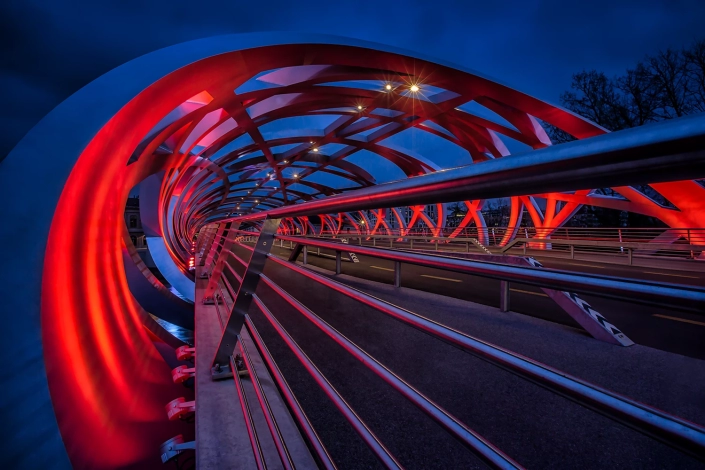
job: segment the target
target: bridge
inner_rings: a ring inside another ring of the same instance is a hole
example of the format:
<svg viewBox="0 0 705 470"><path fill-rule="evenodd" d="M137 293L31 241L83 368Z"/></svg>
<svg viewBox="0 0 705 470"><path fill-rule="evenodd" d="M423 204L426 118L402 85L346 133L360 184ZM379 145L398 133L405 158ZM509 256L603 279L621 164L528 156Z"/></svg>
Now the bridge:
<svg viewBox="0 0 705 470"><path fill-rule="evenodd" d="M0 231L6 251L2 288L6 365L3 383L4 454L11 468L471 468L576 467L703 468L705 451L705 352L702 341L705 325L705 117L697 116L611 133L578 116L464 68L376 44L322 36L255 34L211 38L166 48L122 65L79 91L46 116L0 164L0 193L7 202ZM654 217L662 228L615 227L599 229L572 227L569 222L584 205ZM140 218L155 271L149 269L130 238L123 214L128 195L140 194ZM510 205L505 227L489 226L482 212L485 202L503 197ZM554 125L577 140L553 146L542 124ZM449 203L464 201L466 212L449 224ZM421 154L414 142L426 142L433 151Z"/></svg>

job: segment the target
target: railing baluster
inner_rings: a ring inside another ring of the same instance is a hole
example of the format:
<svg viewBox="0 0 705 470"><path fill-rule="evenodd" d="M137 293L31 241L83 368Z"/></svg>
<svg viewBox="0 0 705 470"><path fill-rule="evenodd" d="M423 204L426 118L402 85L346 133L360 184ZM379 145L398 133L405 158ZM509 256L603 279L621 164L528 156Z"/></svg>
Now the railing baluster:
<svg viewBox="0 0 705 470"><path fill-rule="evenodd" d="M233 377L238 395L239 400L244 417L249 438L252 446L253 452L258 470L265 470L266 466L263 453L260 445L255 426L242 382L237 372L237 368L232 356L228 358L231 368L234 372Z"/></svg>
<svg viewBox="0 0 705 470"><path fill-rule="evenodd" d="M337 391L282 326L257 295L253 295L253 300L264 316L304 367L330 399L381 462L389 469L401 469L402 467L394 457Z"/></svg>
<svg viewBox="0 0 705 470"><path fill-rule="evenodd" d="M409 311L307 269L270 256L273 261L289 269L420 330L467 351L474 355L521 377L537 384L647 435L689 454L699 458L705 455L705 428L597 386L588 383L536 361L460 332L415 313Z"/></svg>
<svg viewBox="0 0 705 470"><path fill-rule="evenodd" d="M480 435L465 425L438 405L418 391L338 331L264 275L262 275L262 281L272 289L290 305L298 311L344 349L434 420L461 442L478 455L482 460L493 468L514 469L522 467Z"/></svg>
<svg viewBox="0 0 705 470"><path fill-rule="evenodd" d="M329 454L292 391L248 314L245 320L247 329L260 354L264 360L270 373L274 379L280 392L286 401L289 408L292 412L298 425L307 438L307 442L310 446L318 460L320 465L328 470L335 470L336 466Z"/></svg>
<svg viewBox="0 0 705 470"><path fill-rule="evenodd" d="M244 364L248 372L255 391L256 396L265 418L266 422L271 434L282 464L285 470L294 470L294 464L285 443L279 427L276 422L270 405L265 394L252 362L246 346L239 335L238 340L238 344Z"/></svg>

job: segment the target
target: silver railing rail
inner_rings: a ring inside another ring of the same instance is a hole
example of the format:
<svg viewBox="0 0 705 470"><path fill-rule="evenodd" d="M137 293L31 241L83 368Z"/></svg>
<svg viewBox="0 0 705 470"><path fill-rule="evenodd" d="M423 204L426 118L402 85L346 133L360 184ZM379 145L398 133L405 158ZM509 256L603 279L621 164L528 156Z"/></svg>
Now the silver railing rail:
<svg viewBox="0 0 705 470"><path fill-rule="evenodd" d="M378 249L373 247L344 244L309 238L285 236L279 235L278 239L307 246L323 248L336 252L336 260L339 256L338 253L349 252L392 261L486 277L559 290L579 292L617 300L664 305L670 307L705 314L705 289L700 287L661 283L653 281L621 278L592 274L579 274L574 272L550 269L539 269L498 263L475 261L403 251Z"/></svg>
<svg viewBox="0 0 705 470"><path fill-rule="evenodd" d="M650 302L679 303L696 310L705 308L705 289L685 286L527 268L493 263L476 262L410 252L386 250L313 239L274 235L279 221L270 221L257 239L233 238L233 251L220 252L212 257L210 269L214 270L220 257L225 268L216 280L218 294L230 313L222 327L221 346L228 343L228 362L234 371L240 359L253 378L256 391L258 380L247 349L241 339L241 329L249 335L321 468L336 468L334 463L297 400L249 315L235 305L244 298L249 298L272 328L339 411L386 468L401 468L399 461L356 413L281 324L263 299L255 293L256 285L252 279L262 282L282 300L417 407L492 468L523 468L519 464L483 437L416 389L301 303L262 272L265 261L276 264L444 342L450 344L487 362L699 459L705 457L705 427L662 411L491 343L469 335L329 278L293 261L311 246L340 253L344 251L395 261L397 265L408 263L535 285L574 290L624 300L642 300L647 295ZM290 468L290 460L273 415L267 412L267 398L258 392L257 397L284 468ZM290 262L270 253L274 238L296 244ZM258 466L262 460L259 438L250 422L248 432ZM238 375L234 373L242 408L247 420L251 420L251 404L241 392ZM243 249L252 256L247 261L233 252L235 248ZM244 237L252 237L253 233L233 229ZM240 264L240 275L230 261Z"/></svg>
<svg viewBox="0 0 705 470"><path fill-rule="evenodd" d="M295 255L287 262L270 254L282 218L455 201L689 179L705 177L705 117L695 116L613 133L517 155L370 187L338 195L221 220L211 219L219 225L214 235L212 225L199 262L206 260L207 271L213 272L219 257L231 258L225 233L241 224L264 220L248 261L237 259L245 270L236 280L238 287L221 282L232 269L224 265L211 280L230 313L222 326L222 336L212 363L212 378L223 378L223 368L229 367L238 385L238 361L247 362L245 349L238 346L246 332L254 338L258 353L264 357L270 375L278 377L273 359L268 353L248 313L253 304L385 467L400 468L399 462L348 404L288 333L256 292L260 279L274 289L277 295L440 424L484 462L494 468L516 468L520 466L482 437L411 387L383 365L305 308L299 308L290 296L263 274L265 262L276 263L307 278L499 367L697 458L705 460L705 428L585 381L541 363L461 332L330 279L294 263ZM700 288L527 268L430 256L417 253L384 251L362 246L341 245L291 237L301 244L318 243L336 252L336 271L340 271L340 252L344 250L393 260L400 270L401 263L413 263L509 281L594 294L610 298L655 302L703 311L705 292ZM287 384L276 381L320 465L328 468L333 465L310 427L287 397ZM248 432L258 468L264 465L259 440L251 420L250 405L239 387L241 408L250 424ZM281 442L277 451L284 469L289 464L285 446ZM233 247L247 246L236 238L231 238ZM270 425L271 438L277 439L276 425ZM236 226L226 228L224 224L232 221Z"/></svg>
<svg viewBox="0 0 705 470"><path fill-rule="evenodd" d="M501 234L484 241L477 237L464 234L454 237L438 236L428 233L414 233L391 235L370 235L365 233L341 231L333 233L329 231L318 234L280 234L286 236L302 236L325 239L349 239L360 245L383 246L421 250L428 248L438 251L461 251L470 252L473 247L480 251L498 254L512 254L520 251L525 255L530 252L542 256L575 258L576 254L597 255L610 255L601 261L619 263L611 258L618 254L617 259L624 260L632 266L634 257L667 259L690 260L698 259L705 250L705 228L698 243L661 243L633 237L625 237L621 241L617 238L596 237L595 239L573 235L573 238L560 238L556 235L541 239L535 232L526 238L521 234L504 244L496 243L501 238ZM701 235L690 235L694 240ZM495 238L495 244L490 241Z"/></svg>

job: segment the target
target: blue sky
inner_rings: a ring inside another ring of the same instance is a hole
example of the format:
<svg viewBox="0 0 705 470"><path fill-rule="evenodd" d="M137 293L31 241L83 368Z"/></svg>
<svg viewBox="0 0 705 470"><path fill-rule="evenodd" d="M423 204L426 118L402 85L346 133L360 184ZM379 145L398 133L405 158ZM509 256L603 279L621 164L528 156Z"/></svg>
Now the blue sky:
<svg viewBox="0 0 705 470"><path fill-rule="evenodd" d="M5 0L0 7L0 87L3 105L0 109L0 158L4 157L15 144L41 117L76 90L101 74L137 56L174 43L220 34L261 31L301 31L348 36L393 45L466 66L548 101L557 102L559 94L569 87L572 74L584 69L598 69L610 74L620 73L645 55L667 47L679 48L705 36L702 25L705 14L705 1L604 1L576 2L554 1L483 2L446 0L424 1L325 1L315 0L248 2L133 0L90 2Z"/></svg>

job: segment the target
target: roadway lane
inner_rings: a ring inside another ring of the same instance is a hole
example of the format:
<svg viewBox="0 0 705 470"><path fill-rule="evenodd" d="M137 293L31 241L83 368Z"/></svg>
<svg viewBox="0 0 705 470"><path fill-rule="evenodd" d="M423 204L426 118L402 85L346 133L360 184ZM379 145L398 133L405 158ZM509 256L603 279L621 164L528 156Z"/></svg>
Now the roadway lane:
<svg viewBox="0 0 705 470"><path fill-rule="evenodd" d="M593 307L619 328L636 343L696 358L705 359L705 316L673 311L647 305L639 305L587 296L583 296ZM486 278L403 264L402 269L402 286L496 307L499 307L499 281ZM583 329L538 288L519 284L511 284L511 310L576 328ZM648 274L649 268L609 265L602 267L593 263L570 260L540 259L547 267L593 273L656 280L663 282L673 282L674 277L668 278L662 273ZM364 279L393 285L393 262L358 255L360 263L343 262L341 272ZM310 251L308 258L310 264L332 271L336 270L333 254L324 250L320 258ZM290 249L274 246L274 253L288 259ZM702 274L683 273L694 278ZM701 280L684 278L695 283Z"/></svg>

